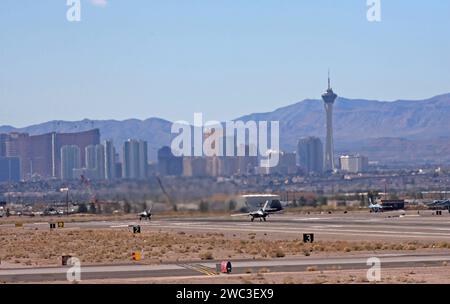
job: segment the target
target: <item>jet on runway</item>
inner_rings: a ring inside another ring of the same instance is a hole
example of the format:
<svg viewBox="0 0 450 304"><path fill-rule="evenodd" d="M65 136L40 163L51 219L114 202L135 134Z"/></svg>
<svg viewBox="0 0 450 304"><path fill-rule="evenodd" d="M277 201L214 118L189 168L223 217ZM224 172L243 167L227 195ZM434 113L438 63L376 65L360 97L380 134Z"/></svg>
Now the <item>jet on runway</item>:
<svg viewBox="0 0 450 304"><path fill-rule="evenodd" d="M144 218L144 220L148 220L150 221L152 216L151 209L152 211L153 204L152 204L149 210L146 210L138 214L140 220L142 221Z"/></svg>
<svg viewBox="0 0 450 304"><path fill-rule="evenodd" d="M234 216L247 216L251 217L251 221L253 222L256 218L259 218L261 222L262 221L266 221L268 216L271 214L279 212L283 210L283 209L280 202L278 200L278 204L274 203L274 201L273 200L271 205L271 201L267 200L262 208L259 209L254 211L250 211L249 213L245 214L241 214L231 215ZM249 205L246 203L247 207L250 209Z"/></svg>
<svg viewBox="0 0 450 304"><path fill-rule="evenodd" d="M375 204L371 203L369 206L370 212L373 213L378 213L383 212L383 206L381 204L377 203Z"/></svg>
<svg viewBox="0 0 450 304"><path fill-rule="evenodd" d="M429 204L428 203L428 208L432 210L449 210L450 213L450 200L436 200Z"/></svg>

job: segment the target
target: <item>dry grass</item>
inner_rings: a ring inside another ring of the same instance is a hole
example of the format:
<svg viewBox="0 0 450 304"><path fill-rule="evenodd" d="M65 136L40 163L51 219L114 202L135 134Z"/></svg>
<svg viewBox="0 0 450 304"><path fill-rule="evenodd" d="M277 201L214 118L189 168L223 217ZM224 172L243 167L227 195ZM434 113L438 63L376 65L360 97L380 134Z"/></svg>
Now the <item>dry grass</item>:
<svg viewBox="0 0 450 304"><path fill-rule="evenodd" d="M218 233L198 233L194 234L182 232L142 231L143 233L134 235L126 228L114 230L110 229L73 230L69 229L54 230L16 229L3 229L0 238L0 259L6 262L24 265L60 265L62 255L71 255L79 258L83 264L116 263L131 263L131 253L138 250L143 252L144 257L141 263L151 264L199 260L245 259L259 259L293 257L332 253L376 252L384 251L412 250L440 248L445 249L450 248L450 244L445 242L405 242L401 243L387 242L323 241L305 245L301 239L287 240L270 239L251 234L256 238L248 238L243 239Z"/></svg>
<svg viewBox="0 0 450 304"><path fill-rule="evenodd" d="M206 251L208 252L201 253L200 256L201 260L213 260L214 256L213 258L213 253L210 251Z"/></svg>
<svg viewBox="0 0 450 304"><path fill-rule="evenodd" d="M309 272L314 272L318 270L318 267L316 266L310 266L305 269Z"/></svg>
<svg viewBox="0 0 450 304"><path fill-rule="evenodd" d="M279 247L279 249L278 247L276 251L275 251L273 256L278 258L282 258L286 256L285 252L284 254L283 248Z"/></svg>

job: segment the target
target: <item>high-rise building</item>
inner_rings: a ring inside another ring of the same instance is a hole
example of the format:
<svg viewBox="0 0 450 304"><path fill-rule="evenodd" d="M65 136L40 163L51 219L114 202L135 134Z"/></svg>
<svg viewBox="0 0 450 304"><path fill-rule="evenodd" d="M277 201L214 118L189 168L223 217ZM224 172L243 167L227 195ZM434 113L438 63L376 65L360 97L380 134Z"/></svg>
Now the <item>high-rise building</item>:
<svg viewBox="0 0 450 304"><path fill-rule="evenodd" d="M123 177L123 167L121 162L116 162L114 168L114 170L116 178L121 177ZM118 159L118 158L119 157L115 158Z"/></svg>
<svg viewBox="0 0 450 304"><path fill-rule="evenodd" d="M67 145L62 147L61 148L60 158L61 160L61 179L66 180L71 180L77 178L74 173L74 169L81 169L81 152L79 147L75 145Z"/></svg>
<svg viewBox="0 0 450 304"><path fill-rule="evenodd" d="M269 151L269 156L273 158L275 155L278 159L278 164L273 167L258 167L258 173L263 174L275 174L288 175L297 173L296 157L296 153L291 153L276 151Z"/></svg>
<svg viewBox="0 0 450 304"><path fill-rule="evenodd" d="M206 157L206 172L208 176L212 176L215 177L220 176L220 164L221 158L217 156L212 156L210 157Z"/></svg>
<svg viewBox="0 0 450 304"><path fill-rule="evenodd" d="M21 178L20 177L20 161L18 157L0 157L0 182L19 182Z"/></svg>
<svg viewBox="0 0 450 304"><path fill-rule="evenodd" d="M20 158L21 176L24 179L29 179L36 175L44 178L48 178L52 177L52 159L53 155L52 134L47 134L34 136L30 136L26 133L20 133L14 132L9 134L5 144L6 157L16 157Z"/></svg>
<svg viewBox="0 0 450 304"><path fill-rule="evenodd" d="M52 133L53 147L53 151L55 151L55 158L54 156L53 163L53 177L57 177L59 171L59 167L62 161L59 158L59 153L56 153L56 151L59 151L62 146L67 145L75 145L79 147L80 151L81 163L81 167L85 167L85 148L90 145L96 145L100 144L100 133L99 129L94 129L89 131L74 133Z"/></svg>
<svg viewBox="0 0 450 304"><path fill-rule="evenodd" d="M104 153L105 151L104 158L105 178L107 180L112 180L116 178L115 166L116 160L115 153L115 149L112 141L108 140L107 139L104 143Z"/></svg>
<svg viewBox="0 0 450 304"><path fill-rule="evenodd" d="M75 133L51 133L40 135L31 136L26 133L10 133L4 142L5 156L10 157L20 157L21 177L27 180L33 176L37 176L44 178L60 177L61 171L61 147L68 145L77 145L80 149L82 166L85 166L85 147L89 145L94 145L99 144L100 134L98 129L88 131Z"/></svg>
<svg viewBox="0 0 450 304"><path fill-rule="evenodd" d="M123 178L130 179L147 179L148 156L147 147L147 142L143 141L132 140L130 139L124 143L123 150Z"/></svg>
<svg viewBox="0 0 450 304"><path fill-rule="evenodd" d="M204 157L183 157L183 174L184 176L193 177L204 177L208 175L207 172L207 159Z"/></svg>
<svg viewBox="0 0 450 304"><path fill-rule="evenodd" d="M221 157L219 163L219 175L222 176L232 176L238 174L239 170L239 157L235 156L224 156L226 157Z"/></svg>
<svg viewBox="0 0 450 304"><path fill-rule="evenodd" d="M140 141L139 144L139 178L142 179L146 179L148 176L147 169L148 171L148 143L145 141Z"/></svg>
<svg viewBox="0 0 450 304"><path fill-rule="evenodd" d="M98 177L100 180L104 180L105 178L105 149L104 145L100 144L98 145L96 145L96 161L97 165L96 169L98 176Z"/></svg>
<svg viewBox="0 0 450 304"><path fill-rule="evenodd" d="M85 165L86 169L90 169L92 170L97 168L96 148L96 146L94 145L90 145L85 148Z"/></svg>
<svg viewBox="0 0 450 304"><path fill-rule="evenodd" d="M158 158L158 173L163 176L181 176L183 173L183 157L178 157L173 154L170 147L166 146L158 150L157 156Z"/></svg>
<svg viewBox="0 0 450 304"><path fill-rule="evenodd" d="M9 137L8 134L0 134L0 157L5 157L6 155L6 142L7 142Z"/></svg>
<svg viewBox="0 0 450 304"><path fill-rule="evenodd" d="M242 175L250 175L255 173L255 168L258 167L258 156L254 155L253 157L251 154L252 149L254 149L254 151L257 151L257 147L253 146L252 148L250 145L245 145L244 150L246 155L242 156L238 156L238 170L237 174Z"/></svg>
<svg viewBox="0 0 450 304"><path fill-rule="evenodd" d="M86 159L85 161L86 165L86 169L94 172L93 179L104 180L105 178L105 146L98 144L100 145L90 145L85 148L85 155Z"/></svg>
<svg viewBox="0 0 450 304"><path fill-rule="evenodd" d="M299 140L297 147L297 163L301 170L305 172L306 174L315 173L319 174L323 173L324 159L323 145L320 139L316 137L307 137Z"/></svg>
<svg viewBox="0 0 450 304"><path fill-rule="evenodd" d="M338 96L332 91L330 77L328 74L328 88L326 92L322 96L324 103L326 114L326 123L327 133L326 137L325 160L325 171L330 172L335 169L334 156L334 147L333 124L333 111L334 103Z"/></svg>
<svg viewBox="0 0 450 304"><path fill-rule="evenodd" d="M297 171L296 158L296 153L288 152L283 152L280 157L278 166L278 170L280 174L287 175L296 174L298 170Z"/></svg>
<svg viewBox="0 0 450 304"><path fill-rule="evenodd" d="M154 162L149 162L148 166L147 167L147 176L150 177L154 177L158 175L158 164Z"/></svg>
<svg viewBox="0 0 450 304"><path fill-rule="evenodd" d="M368 169L368 159L366 156L358 155L347 155L345 156L341 156L340 159L340 164L341 170L346 172L353 173L357 173L366 172Z"/></svg>

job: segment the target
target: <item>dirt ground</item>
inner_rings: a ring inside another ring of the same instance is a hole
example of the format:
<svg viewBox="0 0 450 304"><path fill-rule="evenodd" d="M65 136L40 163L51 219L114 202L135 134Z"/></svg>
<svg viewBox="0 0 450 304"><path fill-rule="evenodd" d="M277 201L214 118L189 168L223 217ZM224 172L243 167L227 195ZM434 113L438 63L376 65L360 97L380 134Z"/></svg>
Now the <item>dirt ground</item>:
<svg viewBox="0 0 450 304"><path fill-rule="evenodd" d="M420 242L416 241L404 242L360 241L320 241L313 244L305 244L299 239L277 239L267 233L245 233L226 235L219 233L189 233L181 232L145 231L140 234L133 234L128 228L110 229L60 229L52 231L46 230L9 228L1 230L0 241L0 268L10 267L49 266L61 266L61 255L69 255L79 258L84 265L103 264L127 264L132 262L131 256L133 251L141 251L144 257L140 264L154 264L189 261L232 259L261 259L286 258L310 256L323 256L341 254L347 256L356 253L387 253L420 251L425 252L438 252L450 248L450 243L442 242Z"/></svg>
<svg viewBox="0 0 450 304"><path fill-rule="evenodd" d="M450 277L448 273L450 267L444 264L440 267L397 268L381 269L381 282L368 282L366 274L366 270L339 270L296 272L297 273L271 273L264 269L256 270L252 273L236 275L197 276L155 278L112 279L100 280L83 280L77 284L184 284L286 284L446 284L450 283ZM51 284L73 284L66 281L56 282L52 281Z"/></svg>

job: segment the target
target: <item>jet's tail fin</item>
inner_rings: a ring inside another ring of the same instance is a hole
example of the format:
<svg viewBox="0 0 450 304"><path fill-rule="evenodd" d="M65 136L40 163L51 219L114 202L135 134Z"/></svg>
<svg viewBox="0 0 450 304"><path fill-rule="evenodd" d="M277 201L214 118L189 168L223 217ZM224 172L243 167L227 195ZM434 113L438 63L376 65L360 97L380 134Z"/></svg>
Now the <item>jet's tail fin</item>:
<svg viewBox="0 0 450 304"><path fill-rule="evenodd" d="M266 211L266 210L269 205L269 200L267 200L264 205L262 209L262 211Z"/></svg>

